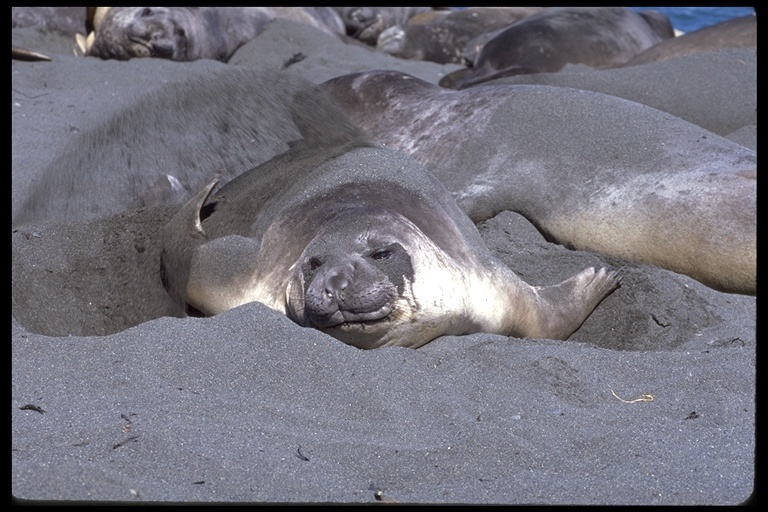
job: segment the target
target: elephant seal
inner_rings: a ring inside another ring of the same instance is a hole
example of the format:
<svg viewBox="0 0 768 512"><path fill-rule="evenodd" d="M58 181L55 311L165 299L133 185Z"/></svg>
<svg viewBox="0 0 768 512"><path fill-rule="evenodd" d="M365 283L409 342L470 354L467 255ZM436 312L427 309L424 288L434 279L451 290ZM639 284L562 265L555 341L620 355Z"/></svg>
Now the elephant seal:
<svg viewBox="0 0 768 512"><path fill-rule="evenodd" d="M171 297L191 314L213 315L252 301L259 301L303 326L316 328L346 343L364 349L395 345L417 348L440 336L487 332L522 337L565 339L580 326L600 301L620 285L620 271L588 268L555 286L529 286L490 253L473 224L442 184L410 157L366 142L352 129L338 131L345 121L331 115L318 122L315 104L310 123L301 123L306 138L287 152L233 179L214 194L215 178L179 209L163 230L162 267L163 281ZM329 130L340 136L329 139Z"/></svg>
<svg viewBox="0 0 768 512"><path fill-rule="evenodd" d="M665 40L637 55L623 66L627 67L644 64L692 54L717 50L723 48L757 47L757 29L756 16L750 15L739 18L736 18L719 23L673 38Z"/></svg>
<svg viewBox="0 0 768 512"><path fill-rule="evenodd" d="M379 36L376 43L378 49L400 58L426 60L443 64L450 63L464 64L463 51L465 46L470 40L483 33L499 29L542 10L540 7L484 7L450 11L440 11L443 15L428 23L408 23L395 25L383 31Z"/></svg>
<svg viewBox="0 0 768 512"><path fill-rule="evenodd" d="M640 66L629 66L600 70L588 68L561 73L546 73L531 75L520 75L493 80L492 84L534 84L588 90L619 97L647 105L698 125L721 136L725 136L747 125L755 125L757 121L757 53L754 48L724 48L716 51L690 54L679 58L658 61Z"/></svg>
<svg viewBox="0 0 768 512"><path fill-rule="evenodd" d="M407 22L413 16L422 13L433 12L433 7L337 7L336 9L346 28L346 33L350 36L374 47L380 34L389 27Z"/></svg>
<svg viewBox="0 0 768 512"><path fill-rule="evenodd" d="M190 61L200 59L214 59L226 62L241 45L259 35L271 20L277 18L287 18L309 24L329 33L340 35L344 33L344 24L332 8L308 7L110 7L98 12L94 19L94 31L85 39L78 37L78 44L86 55L109 59L126 60L137 57L154 57L180 61Z"/></svg>
<svg viewBox="0 0 768 512"><path fill-rule="evenodd" d="M673 27L666 17L655 11L636 12L626 8L588 8L565 7L548 9L525 18L502 31L482 46L471 68L460 70L445 76L440 82L440 86L456 89L468 87L499 77L521 74L558 72L567 64L582 64L596 68L606 68L624 64L637 54L658 43L674 36Z"/></svg>
<svg viewBox="0 0 768 512"><path fill-rule="evenodd" d="M460 91L450 91L400 72L373 71L337 77L321 85L370 138L390 148L404 152L423 164L448 188L471 219L477 223L507 209L525 215L548 239L573 248L601 253L626 260L648 263L682 273L720 291L756 294L756 153L697 126L652 108L619 98L589 91L546 86L489 84Z"/></svg>

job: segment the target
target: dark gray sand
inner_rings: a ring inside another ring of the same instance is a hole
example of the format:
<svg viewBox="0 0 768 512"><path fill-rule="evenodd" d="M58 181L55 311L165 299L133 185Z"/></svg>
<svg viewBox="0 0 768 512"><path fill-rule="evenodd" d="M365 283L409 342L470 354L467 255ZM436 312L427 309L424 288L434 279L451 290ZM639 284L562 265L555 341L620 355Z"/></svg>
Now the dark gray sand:
<svg viewBox="0 0 768 512"><path fill-rule="evenodd" d="M136 192L161 169L182 168L193 181L220 167L255 165L277 153L297 132L285 113L280 78L259 87L253 103L221 115L243 121L228 138L222 127L209 124L210 138L199 135L217 109L171 114L158 102L169 83L186 84L218 74L257 73L261 67L299 53L305 58L275 72L300 76L316 83L331 77L372 67L412 72L415 63L432 83L452 69L434 64L398 60L290 23L277 23L238 53L239 65L203 62L181 64L147 59L119 63L72 57L67 47L49 63L12 62L12 200L14 217L38 182L53 179L52 165L63 169L54 190L66 190L66 207L12 229L12 495L19 500L238 502L354 502L598 504L738 504L750 498L755 488L756 297L718 293L687 277L650 266L630 264L549 244L524 218L507 211L478 226L492 251L530 284L552 284L592 264L624 267L623 287L607 298L568 341L530 340L483 334L441 338L417 350L394 347L362 352L312 329L301 328L256 302L206 319L178 318L159 280L157 231L174 206L127 207ZM118 129L130 111L148 112L148 103L158 111L145 132ZM209 158L190 171L182 156L200 144ZM69 214L105 198L106 208L84 221ZM256 122L257 142L230 141ZM122 170L118 145L141 163ZM98 132L118 119L117 127L99 147ZM76 158L84 143L100 154ZM24 46L35 45L26 32Z"/></svg>

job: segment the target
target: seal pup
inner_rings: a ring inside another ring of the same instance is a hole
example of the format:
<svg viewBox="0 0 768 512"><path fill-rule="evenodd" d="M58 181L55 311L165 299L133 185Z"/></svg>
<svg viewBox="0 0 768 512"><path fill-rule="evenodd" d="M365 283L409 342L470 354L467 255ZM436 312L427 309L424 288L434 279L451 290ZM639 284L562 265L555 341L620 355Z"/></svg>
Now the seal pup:
<svg viewBox="0 0 768 512"><path fill-rule="evenodd" d="M450 11L440 11L443 15L427 23L411 23L399 24L388 28L379 35L376 44L378 49L400 58L426 60L443 64L450 63L465 64L463 53L465 45L472 39L484 33L502 28L542 10L542 7L484 7Z"/></svg>
<svg viewBox="0 0 768 512"><path fill-rule="evenodd" d="M304 326L316 328L348 344L365 349L394 345L417 348L440 336L487 332L519 337L567 339L603 299L620 285L620 271L588 268L555 286L530 286L490 254L475 227L442 184L411 158L367 142L337 114L319 116L317 103L300 110L312 113L308 122L298 121L305 139L294 144L291 150L241 175L213 193L219 179L214 179L183 205L163 229L162 279L171 297L192 314L212 315L257 300Z"/></svg>
<svg viewBox="0 0 768 512"><path fill-rule="evenodd" d="M508 209L526 216L548 239L570 247L655 265L687 275L720 291L756 294L756 153L692 124L652 108L620 98L584 90L532 85L486 85L453 92L396 71L371 71L338 77L320 85L375 142L408 154L428 168L453 194L461 208L477 223Z"/></svg>
<svg viewBox="0 0 768 512"><path fill-rule="evenodd" d="M673 27L666 17L655 11L636 12L626 8L586 8L565 7L547 9L518 21L485 43L479 51L471 68L460 70L445 76L440 82L440 86L456 89L468 87L499 77L520 74L559 72L567 64L582 64L596 68L605 68L624 64L637 54L658 43L674 36Z"/></svg>
<svg viewBox="0 0 768 512"><path fill-rule="evenodd" d="M200 59L214 59L226 62L241 45L259 35L271 20L279 17L291 19L314 26L326 32L338 35L344 34L344 25L333 8L303 7L111 7L97 13L94 19L94 31L85 39L81 36L76 39L85 55L109 59L126 60L137 57L154 57L180 61L190 61Z"/></svg>

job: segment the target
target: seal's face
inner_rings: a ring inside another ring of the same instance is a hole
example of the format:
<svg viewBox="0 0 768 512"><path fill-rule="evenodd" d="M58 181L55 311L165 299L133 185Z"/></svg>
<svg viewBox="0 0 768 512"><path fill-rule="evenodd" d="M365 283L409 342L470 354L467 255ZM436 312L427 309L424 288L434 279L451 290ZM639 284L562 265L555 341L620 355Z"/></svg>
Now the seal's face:
<svg viewBox="0 0 768 512"><path fill-rule="evenodd" d="M344 9L342 16L353 37L369 44L375 44L378 36L386 27L385 22L380 11L376 8L366 7L350 7Z"/></svg>
<svg viewBox="0 0 768 512"><path fill-rule="evenodd" d="M137 8L114 10L114 14L111 18L112 11L108 13L102 26L97 30L93 45L88 54L104 58L126 60L136 57L154 57L180 61L191 60L189 54L189 21L186 15L193 15L184 11L177 11L172 15L166 7L141 7Z"/></svg>
<svg viewBox="0 0 768 512"><path fill-rule="evenodd" d="M408 250L411 226L397 218L373 209L361 209L355 208L332 219L307 246L294 269L294 280L289 290L288 303L289 315L300 324L321 330L349 344L363 348L372 348L380 343L383 336L412 314L411 285L414 279L414 267Z"/></svg>
<svg viewBox="0 0 768 512"><path fill-rule="evenodd" d="M404 282L412 272L410 258L404 248L398 243L392 243L380 248L365 244L353 253L328 253L311 256L301 267L305 285L304 297L305 303L305 318L313 325L322 329L336 327L349 330L354 324L373 324L387 319L394 310L396 302L403 292Z"/></svg>

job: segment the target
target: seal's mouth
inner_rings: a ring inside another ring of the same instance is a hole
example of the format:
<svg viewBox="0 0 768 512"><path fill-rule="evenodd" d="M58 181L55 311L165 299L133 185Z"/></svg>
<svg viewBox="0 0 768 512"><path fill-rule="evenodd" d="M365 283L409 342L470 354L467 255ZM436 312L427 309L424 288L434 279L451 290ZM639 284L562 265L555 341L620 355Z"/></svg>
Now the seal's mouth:
<svg viewBox="0 0 768 512"><path fill-rule="evenodd" d="M410 323L409 316L405 310L391 306L388 313L374 319L351 321L347 321L321 327L314 324L314 328L347 344L362 349L374 349L389 344L393 342L392 333L402 327L401 323Z"/></svg>
<svg viewBox="0 0 768 512"><path fill-rule="evenodd" d="M346 322L332 326L322 328L323 332L329 333L333 331L350 332L358 333L373 329L373 328L389 322L392 320L388 317L377 320L356 322Z"/></svg>
<svg viewBox="0 0 768 512"><path fill-rule="evenodd" d="M344 310L337 310L333 314L326 316L318 316L311 318L312 324L321 329L361 330L369 326L377 325L388 321L394 309L394 305L390 304L385 305L373 311L359 312Z"/></svg>
<svg viewBox="0 0 768 512"><path fill-rule="evenodd" d="M131 49L136 57L145 57L162 58L172 60L176 60L177 57L174 53L174 49L171 45L159 44L159 42L143 40L137 37L131 37L130 39L132 43Z"/></svg>
<svg viewBox="0 0 768 512"><path fill-rule="evenodd" d="M139 57L149 57L153 56L153 50L152 46L149 42L133 36L129 36L129 40L131 41L131 50L134 56Z"/></svg>

